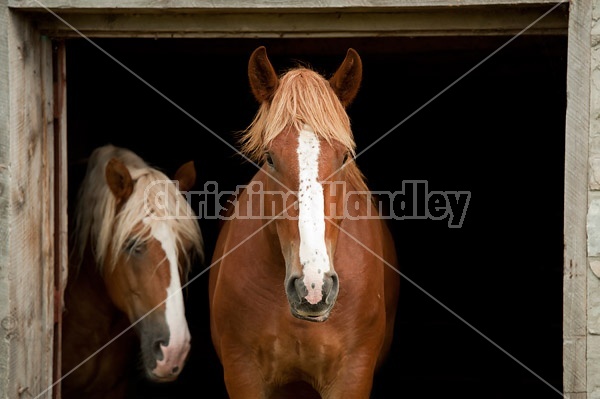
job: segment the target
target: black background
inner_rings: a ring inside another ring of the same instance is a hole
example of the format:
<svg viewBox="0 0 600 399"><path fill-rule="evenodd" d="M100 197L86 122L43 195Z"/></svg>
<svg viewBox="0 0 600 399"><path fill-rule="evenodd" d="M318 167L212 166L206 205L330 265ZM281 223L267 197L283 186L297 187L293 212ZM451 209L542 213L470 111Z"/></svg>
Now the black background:
<svg viewBox="0 0 600 399"><path fill-rule="evenodd" d="M528 398L559 397L543 380L562 391L562 297L564 134L566 99L566 36L521 36L391 132L357 159L373 190L401 191L404 180L427 180L430 190L472 192L463 227L450 230L446 221L419 220L391 222L403 275L395 338L389 359L375 380L372 398L397 397ZM329 77L342 61L348 47L356 48L363 60L364 78L358 97L348 109L359 152L387 132L507 41L510 37L431 37L419 38L277 39L95 39L96 43L179 106L180 110L84 39L72 39L67 42L69 188L73 194L84 171L86 158L95 147L108 143L128 147L171 175L182 162L196 161L199 188L207 181L217 181L220 190L232 190L252 177L255 168L182 111L189 113L223 140L236 147L234 133L247 127L258 107L249 90L246 67L251 51L264 44L278 73L302 61ZM210 341L207 298L207 274L198 276L205 265L198 264L191 277L197 277L186 291L186 308L194 345L187 365L177 382L161 386L140 382L141 398L224 397L221 370ZM217 221L200 219L209 260L216 237ZM438 300L536 374L538 378L439 304Z"/></svg>

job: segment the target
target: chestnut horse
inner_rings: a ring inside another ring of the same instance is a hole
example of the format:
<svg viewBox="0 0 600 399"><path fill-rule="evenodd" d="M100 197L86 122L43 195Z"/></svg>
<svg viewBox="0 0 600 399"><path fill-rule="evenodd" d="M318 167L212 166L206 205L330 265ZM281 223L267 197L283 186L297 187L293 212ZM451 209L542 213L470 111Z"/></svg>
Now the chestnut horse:
<svg viewBox="0 0 600 399"><path fill-rule="evenodd" d="M126 149L108 145L96 149L90 157L86 174L79 191L75 214L75 222L63 321L62 360L62 398L124 398L131 391L131 374L141 366L150 380L158 382L174 381L181 372L190 349L190 335L185 315L182 287L194 259L202 259L204 249L200 228L192 210L180 192L190 189L196 179L192 161L180 167L175 176L178 186L160 171L147 165L140 157Z"/></svg>
<svg viewBox="0 0 600 399"><path fill-rule="evenodd" d="M218 237L209 280L210 315L212 340L223 367L225 384L230 398L369 398L374 376L391 346L398 297L399 279L394 243L384 221L379 217L362 175L354 161L355 145L345 107L354 99L361 81L362 63L357 52L350 48L343 62L330 80L307 68L293 68L280 77L274 71L264 47L258 47L251 56L248 67L251 90L260 104L258 114L241 138L243 152L262 166L245 189L239 193Z"/></svg>

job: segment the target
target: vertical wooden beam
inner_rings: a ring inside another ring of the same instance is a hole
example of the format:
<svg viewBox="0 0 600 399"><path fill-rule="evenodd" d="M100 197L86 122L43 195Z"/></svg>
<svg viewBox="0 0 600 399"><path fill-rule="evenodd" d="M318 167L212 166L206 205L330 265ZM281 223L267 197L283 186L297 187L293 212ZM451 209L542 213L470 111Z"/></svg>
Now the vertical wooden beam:
<svg viewBox="0 0 600 399"><path fill-rule="evenodd" d="M64 291L67 282L68 270L68 216L67 211L68 187L67 138L67 117L66 98L67 94L66 77L66 48L64 40L53 42L53 72L54 94L54 162L55 194L54 198L55 204L55 256L54 279L55 291L54 316L55 320L54 337L54 349L53 382L58 382L61 377L61 371L62 333L61 335ZM53 399L61 399L60 384L54 386Z"/></svg>
<svg viewBox="0 0 600 399"><path fill-rule="evenodd" d="M0 36L0 110L0 172L0 384L0 398L30 398L46 392L42 397L51 397L53 349L54 321L54 192L53 184L54 148L52 70L52 53L50 40L41 36L27 18L0 4L0 19L3 32Z"/></svg>
<svg viewBox="0 0 600 399"><path fill-rule="evenodd" d="M53 380L53 363L55 358L54 347L55 315L55 288L56 242L55 177L55 147L54 110L53 57L52 42L47 36L41 36L39 32L34 31L35 37L39 44L40 72L36 79L41 88L41 98L31 106L41 108L41 132L39 153L33 156L40 159L41 163L39 172L41 176L39 187L41 191L37 194L43 198L42 208L39 212L43 226L40 237L42 250L40 255L42 259L39 265L42 291L40 293L46 296L36 299L40 307L41 321L41 331L49 333L37 338L42 344L41 358L45 368L39 378L44 381L40 387L40 392L50 388ZM49 389L43 397L51 398L53 390Z"/></svg>
<svg viewBox="0 0 600 399"><path fill-rule="evenodd" d="M590 47L591 1L585 0L574 0L570 4L568 39L567 95L566 133L565 144L564 246L563 327L563 387L565 395L572 398L586 398L587 388L587 365L586 361L587 329L587 245L586 222L588 203L588 153L590 98Z"/></svg>
<svg viewBox="0 0 600 399"><path fill-rule="evenodd" d="M13 322L10 315L9 290L10 285L9 276L9 244L10 227L8 223L10 215L10 172L9 168L10 162L9 117L10 99L8 94L10 85L8 55L9 44L8 33L9 9L3 1L0 5L0 40L0 398L4 399L8 397L6 393L8 386L10 341L5 339Z"/></svg>

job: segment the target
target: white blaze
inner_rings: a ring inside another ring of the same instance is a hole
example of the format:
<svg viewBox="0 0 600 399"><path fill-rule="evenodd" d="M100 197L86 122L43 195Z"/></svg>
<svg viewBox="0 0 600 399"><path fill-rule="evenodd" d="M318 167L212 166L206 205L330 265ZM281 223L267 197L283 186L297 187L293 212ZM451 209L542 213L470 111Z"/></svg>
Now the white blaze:
<svg viewBox="0 0 600 399"><path fill-rule="evenodd" d="M152 235L159 241L169 263L170 275L170 283L167 289L167 298L165 304L166 308L165 310L166 320L170 333L169 342L167 348L161 345L164 355L163 360L157 362L157 368L164 363L168 364L174 363L181 368L183 364L176 364L184 361L183 360L189 349L190 335L185 316L185 312L180 276L178 268L178 260L176 254L176 244L174 236L167 223L159 222L152 227Z"/></svg>
<svg viewBox="0 0 600 399"><path fill-rule="evenodd" d="M297 153L299 165L299 190L298 194L299 204L299 217L298 222L300 241L299 256L303 271L303 283L309 292L305 298L311 305L320 302L322 298L322 288L324 280L324 274L330 270L330 262L325 243L325 223L323 187L318 180L318 166L320 147L319 139L308 125L304 125L299 134Z"/></svg>

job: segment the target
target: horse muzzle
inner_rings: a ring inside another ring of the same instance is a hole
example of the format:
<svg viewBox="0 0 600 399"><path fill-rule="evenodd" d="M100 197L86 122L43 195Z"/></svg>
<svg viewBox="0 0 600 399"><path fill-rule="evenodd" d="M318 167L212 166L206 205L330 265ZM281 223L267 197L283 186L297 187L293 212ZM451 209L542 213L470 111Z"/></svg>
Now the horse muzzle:
<svg viewBox="0 0 600 399"><path fill-rule="evenodd" d="M190 341L190 334L187 325L181 327L177 330L171 331L165 323L160 323L155 320L155 324L144 323L141 333L141 352L145 371L148 378L153 381L158 382L168 382L177 379L185 364L191 346Z"/></svg>
<svg viewBox="0 0 600 399"><path fill-rule="evenodd" d="M309 295L309 291L305 285L302 276L290 276L286 284L286 293L290 307L291 312L294 317L304 320L315 322L323 322L327 320L334 305L339 291L339 286L337 273L333 272L324 274L323 284L321 290L320 300L316 301Z"/></svg>
<svg viewBox="0 0 600 399"><path fill-rule="evenodd" d="M164 346L161 342L157 342L155 351L161 351L162 359L157 358L155 367L150 372L151 379L158 381L174 381L179 375L184 366L188 354L190 349L190 344L189 339L183 342Z"/></svg>

